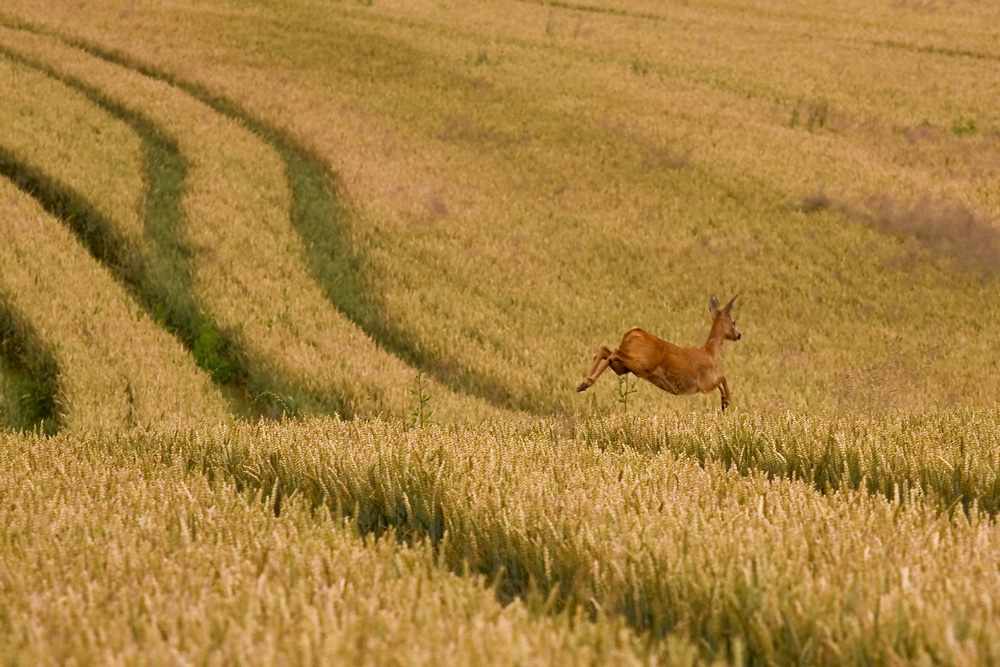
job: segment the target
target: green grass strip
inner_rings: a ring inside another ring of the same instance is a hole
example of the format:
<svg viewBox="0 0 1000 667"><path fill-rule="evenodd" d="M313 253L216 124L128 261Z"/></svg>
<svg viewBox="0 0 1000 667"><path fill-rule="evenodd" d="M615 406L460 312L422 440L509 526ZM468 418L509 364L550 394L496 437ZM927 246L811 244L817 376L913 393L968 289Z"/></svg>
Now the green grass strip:
<svg viewBox="0 0 1000 667"><path fill-rule="evenodd" d="M502 408L509 408L508 391L499 383L483 377L466 368L456 369L427 352L387 315L388 310L363 273L364 257L352 242L350 227L351 213L337 192L336 177L325 163L287 132L248 114L233 102L200 85L192 83L163 70L139 63L125 54L79 38L68 38L35 26L18 26L39 34L50 34L94 56L178 88L225 116L238 121L272 146L286 164L286 178L292 193L291 221L303 241L311 274L332 306L353 322L381 347L407 364L420 369L453 392L470 395ZM512 407L531 413L539 407L532 400ZM346 404L340 414L348 414Z"/></svg>
<svg viewBox="0 0 1000 667"><path fill-rule="evenodd" d="M96 89L0 46L0 53L13 60L34 68L73 88L115 117L128 124L140 137L147 153L145 180L147 184L145 230L156 249L150 257L144 257L117 232L114 224L99 213L82 194L55 181L39 170L16 159L14 155L0 147L0 172L37 200L45 210L70 226L95 258L105 265L161 326L179 339L227 397L234 414L259 415L249 397L247 362L238 347L234 333L222 330L210 314L195 302L186 258L191 255L180 239L178 227L187 168L177 146L143 118L109 99Z"/></svg>
<svg viewBox="0 0 1000 667"><path fill-rule="evenodd" d="M58 430L58 423L55 397L58 386L58 366L50 350L40 343L40 339L28 322L11 308L0 293L0 366L0 378L4 383L0 406L0 425L16 431L37 431L50 436Z"/></svg>

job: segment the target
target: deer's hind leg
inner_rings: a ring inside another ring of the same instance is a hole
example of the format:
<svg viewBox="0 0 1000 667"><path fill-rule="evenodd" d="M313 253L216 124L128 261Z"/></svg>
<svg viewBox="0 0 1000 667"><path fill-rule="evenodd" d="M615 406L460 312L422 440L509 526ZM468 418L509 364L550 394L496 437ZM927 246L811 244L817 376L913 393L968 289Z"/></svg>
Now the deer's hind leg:
<svg viewBox="0 0 1000 667"><path fill-rule="evenodd" d="M609 360L613 353L606 345L602 345L595 357L587 376L577 387L577 391L581 392L592 386L597 379L609 366Z"/></svg>

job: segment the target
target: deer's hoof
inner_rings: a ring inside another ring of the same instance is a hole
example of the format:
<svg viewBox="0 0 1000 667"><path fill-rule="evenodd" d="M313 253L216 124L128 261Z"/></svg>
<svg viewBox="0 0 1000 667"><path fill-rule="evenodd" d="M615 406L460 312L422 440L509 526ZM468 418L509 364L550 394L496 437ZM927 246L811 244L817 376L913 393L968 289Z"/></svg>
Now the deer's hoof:
<svg viewBox="0 0 1000 667"><path fill-rule="evenodd" d="M576 390L579 392L581 392L589 388L592 384L589 380L583 380L578 386Z"/></svg>

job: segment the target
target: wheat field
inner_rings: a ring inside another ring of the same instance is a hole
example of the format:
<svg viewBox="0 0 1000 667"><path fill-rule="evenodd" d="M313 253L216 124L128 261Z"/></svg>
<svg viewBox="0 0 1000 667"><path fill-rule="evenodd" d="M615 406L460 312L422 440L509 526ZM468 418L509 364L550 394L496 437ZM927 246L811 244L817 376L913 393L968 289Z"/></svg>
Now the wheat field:
<svg viewBox="0 0 1000 667"><path fill-rule="evenodd" d="M1000 226L1000 113L995 86L1000 10L985 2L742 0L736 2L339 0L89 0L79 3L9 0L0 9L0 436L5 483L0 500L0 659L5 663L704 664L1000 664L997 623L1000 486ZM606 374L584 395L574 391L597 349L636 325L683 345L701 345L710 327L709 298L734 296L742 341L726 343L720 363L734 397L723 414L716 394L680 398Z"/></svg>

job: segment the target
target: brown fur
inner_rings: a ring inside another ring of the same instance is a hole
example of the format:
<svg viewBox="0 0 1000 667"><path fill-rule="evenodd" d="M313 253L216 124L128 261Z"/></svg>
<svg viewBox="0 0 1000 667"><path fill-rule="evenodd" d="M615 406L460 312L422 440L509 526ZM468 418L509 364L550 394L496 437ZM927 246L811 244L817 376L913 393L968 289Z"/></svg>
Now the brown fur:
<svg viewBox="0 0 1000 667"><path fill-rule="evenodd" d="M717 388L721 391L722 411L729 405L731 397L725 377L718 373L718 357L724 340L739 340L741 336L731 315L736 296L725 307L720 309L718 300L714 295L709 302L709 309L714 319L706 344L701 347L686 348L675 345L637 327L633 327L623 335L620 345L613 351L603 344L594 359L587 377L577 386L577 391L583 391L591 386L608 367L618 375L631 373L672 394L685 395L709 392Z"/></svg>

